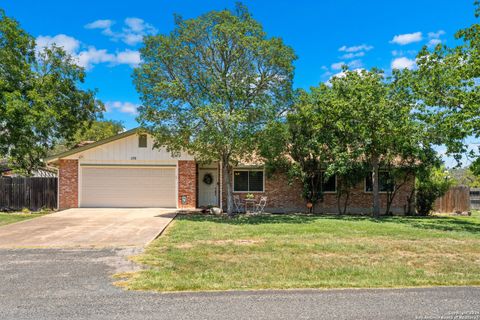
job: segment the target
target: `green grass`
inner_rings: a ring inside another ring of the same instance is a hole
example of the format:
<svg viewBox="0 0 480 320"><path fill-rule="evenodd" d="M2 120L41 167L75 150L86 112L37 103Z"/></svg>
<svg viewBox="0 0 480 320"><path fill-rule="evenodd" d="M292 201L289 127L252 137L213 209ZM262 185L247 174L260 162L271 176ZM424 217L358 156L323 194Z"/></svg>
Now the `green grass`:
<svg viewBox="0 0 480 320"><path fill-rule="evenodd" d="M151 244L144 253L133 259L148 268L140 272L118 275L126 278L117 283L130 289L167 291L204 290L257 289L375 287L433 286L442 285L480 285L480 215L477 211L472 217L387 217L379 219L355 216L309 216L299 215L243 216L232 219L209 216L178 216L162 236Z"/></svg>
<svg viewBox="0 0 480 320"><path fill-rule="evenodd" d="M13 223L22 221L42 216L46 213L0 213L0 226Z"/></svg>

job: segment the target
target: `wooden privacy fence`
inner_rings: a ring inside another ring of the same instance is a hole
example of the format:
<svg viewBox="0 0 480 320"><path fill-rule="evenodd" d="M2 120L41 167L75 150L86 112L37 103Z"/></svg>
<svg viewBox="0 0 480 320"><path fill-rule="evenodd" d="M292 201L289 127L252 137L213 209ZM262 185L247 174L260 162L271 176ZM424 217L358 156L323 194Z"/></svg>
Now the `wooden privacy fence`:
<svg viewBox="0 0 480 320"><path fill-rule="evenodd" d="M54 209L57 207L57 177L0 177L0 209L5 210L22 210L24 207L35 211L43 208Z"/></svg>
<svg viewBox="0 0 480 320"><path fill-rule="evenodd" d="M470 191L470 201L471 209L480 210L480 188L471 188Z"/></svg>
<svg viewBox="0 0 480 320"><path fill-rule="evenodd" d="M470 188L467 186L457 186L449 189L445 195L435 201L434 210L436 212L443 213L466 212L470 211Z"/></svg>

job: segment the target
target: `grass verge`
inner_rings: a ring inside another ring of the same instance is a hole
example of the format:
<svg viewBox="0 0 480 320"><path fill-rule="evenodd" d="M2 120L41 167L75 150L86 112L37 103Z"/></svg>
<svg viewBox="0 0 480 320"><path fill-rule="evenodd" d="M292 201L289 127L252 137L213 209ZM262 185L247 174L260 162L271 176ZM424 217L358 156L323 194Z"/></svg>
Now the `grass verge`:
<svg viewBox="0 0 480 320"><path fill-rule="evenodd" d="M40 213L0 213L0 226L13 223L22 221L42 216L46 214L47 213L42 212Z"/></svg>
<svg viewBox="0 0 480 320"><path fill-rule="evenodd" d="M178 216L162 236L151 244L142 255L137 256L133 259L148 268L139 272L128 274L126 280L116 283L129 289L166 291L201 290L317 288L354 288L424 286L480 285L480 213L476 212L470 217L388 217L377 219L355 216L315 216L293 215L240 216L233 219L210 216Z"/></svg>

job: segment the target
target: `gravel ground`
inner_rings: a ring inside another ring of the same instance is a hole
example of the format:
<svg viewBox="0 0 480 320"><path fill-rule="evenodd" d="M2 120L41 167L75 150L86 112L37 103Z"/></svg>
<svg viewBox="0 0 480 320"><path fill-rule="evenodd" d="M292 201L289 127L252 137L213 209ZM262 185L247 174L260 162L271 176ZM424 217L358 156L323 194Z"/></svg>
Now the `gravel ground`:
<svg viewBox="0 0 480 320"><path fill-rule="evenodd" d="M125 291L112 285L111 275L116 272L131 270L135 266L125 260L125 256L137 253L136 249L72 250L59 249L23 249L19 250L0 250L0 319L193 319L389 319L480 319L480 287L457 287L410 289L340 290L251 291L247 292L184 293L162 293Z"/></svg>

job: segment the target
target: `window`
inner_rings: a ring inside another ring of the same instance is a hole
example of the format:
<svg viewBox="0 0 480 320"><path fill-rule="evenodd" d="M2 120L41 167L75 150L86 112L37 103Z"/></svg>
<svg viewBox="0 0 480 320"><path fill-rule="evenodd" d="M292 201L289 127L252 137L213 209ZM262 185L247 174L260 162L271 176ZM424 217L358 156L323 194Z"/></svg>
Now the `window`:
<svg viewBox="0 0 480 320"><path fill-rule="evenodd" d="M389 172L384 171L380 171L382 172L379 172L379 192L392 192L394 189L394 182ZM369 174L368 174L365 180L365 192L373 192L372 173L371 173Z"/></svg>
<svg viewBox="0 0 480 320"><path fill-rule="evenodd" d="M264 192L264 174L263 170L234 170L233 175L234 192Z"/></svg>
<svg viewBox="0 0 480 320"><path fill-rule="evenodd" d="M322 191L325 192L336 192L336 175L329 176L326 180L326 176L324 172L323 171L321 175L322 183Z"/></svg>
<svg viewBox="0 0 480 320"><path fill-rule="evenodd" d="M147 146L147 135L145 134L140 134L139 137L139 148L146 148Z"/></svg>

